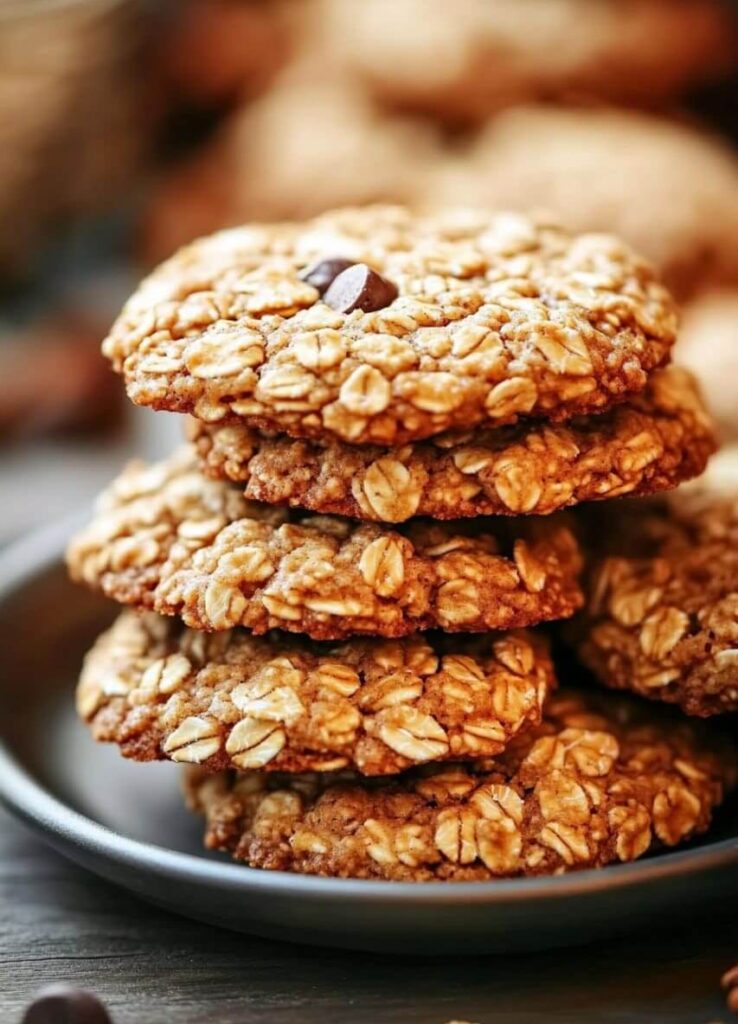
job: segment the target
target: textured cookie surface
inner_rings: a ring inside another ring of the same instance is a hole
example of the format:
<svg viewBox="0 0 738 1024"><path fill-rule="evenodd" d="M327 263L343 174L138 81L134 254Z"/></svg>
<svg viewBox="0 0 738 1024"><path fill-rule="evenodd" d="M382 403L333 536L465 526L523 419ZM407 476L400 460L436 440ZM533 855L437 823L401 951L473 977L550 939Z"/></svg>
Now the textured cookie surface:
<svg viewBox="0 0 738 1024"><path fill-rule="evenodd" d="M238 417L251 426L304 436L389 445L427 437L450 428L510 423L529 413L557 420L601 409L644 388L647 373L667 360L677 323L673 301L647 265L614 238L592 235L575 236L525 217L456 210L418 218L396 206L337 211L302 224L252 226L225 231L192 244L156 270L130 299L105 342L103 350L126 379L129 396L138 404L193 414L210 423ZM339 258L371 267L385 281L384 296L347 311L301 277L316 262Z"/></svg>
<svg viewBox="0 0 738 1024"><path fill-rule="evenodd" d="M500 758L467 766L428 766L392 780L363 781L349 777L269 775L258 773L209 775L193 768L186 781L189 804L207 818L206 844L257 867L335 876L411 880L478 880L526 874L541 875L635 859L656 846L672 846L705 829L726 788L735 784L735 752L687 721L667 716L662 718L640 701L593 692L555 694L548 704L543 725L517 738Z"/></svg>
<svg viewBox="0 0 738 1024"><path fill-rule="evenodd" d="M203 478L191 449L184 449L167 462L151 465L133 463L101 497L96 518L69 546L68 559L71 575L122 603L180 616L192 629L221 630L241 625L259 634L274 627L308 634L318 639L334 639L357 633L393 637L436 626L448 631L482 631L520 626L571 615L581 604L579 550L569 529L559 520L545 519L440 523L419 520L399 529L331 517L307 516L291 520L287 510L248 502L235 485Z"/></svg>
<svg viewBox="0 0 738 1024"><path fill-rule="evenodd" d="M738 499L714 496L696 488L694 492L677 493L670 501L623 507L612 518L593 522L594 552L587 607L571 630L581 657L607 685L636 692L652 699L677 703L690 715L705 715L738 710Z"/></svg>
<svg viewBox="0 0 738 1024"><path fill-rule="evenodd" d="M534 98L597 97L628 103L654 103L674 96L689 83L714 76L730 51L730 26L725 6L714 0L628 0L600 0L595 5L588 0L467 0L454 6L422 0L378 0L358 5L339 0L319 0L317 7L324 44L363 76L376 95L387 103L455 120L480 119L513 102Z"/></svg>
<svg viewBox="0 0 738 1024"><path fill-rule="evenodd" d="M416 515L445 519L490 515L547 514L579 502L665 490L702 472L715 445L713 429L691 376L674 366L653 374L644 393L602 415L554 425L521 425L457 437L448 437L392 449L306 441L264 435L242 424L210 425L191 420L191 437L209 475L244 483L247 498L370 520L398 523Z"/></svg>
<svg viewBox="0 0 738 1024"><path fill-rule="evenodd" d="M125 755L140 760L162 759L200 764L209 770L228 768L295 771L332 771L349 767L365 775L391 774L425 762L469 759L498 754L520 730L540 722L543 703L555 680L544 638L522 632L453 640L415 636L399 640L352 640L337 648L279 635L257 639L242 629L212 635L187 629L170 619L126 611L88 654L78 689L77 706L98 740L117 742Z"/></svg>

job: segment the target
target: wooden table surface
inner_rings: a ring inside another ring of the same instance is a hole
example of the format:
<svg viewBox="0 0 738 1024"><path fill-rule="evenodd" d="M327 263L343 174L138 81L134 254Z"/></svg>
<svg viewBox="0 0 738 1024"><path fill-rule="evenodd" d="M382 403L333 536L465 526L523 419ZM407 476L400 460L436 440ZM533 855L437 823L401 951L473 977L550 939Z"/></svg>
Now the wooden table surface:
<svg viewBox="0 0 738 1024"><path fill-rule="evenodd" d="M35 989L54 981L69 981L94 990L107 1002L117 1024L352 1024L441 1024L454 1018L488 1024L707 1024L736 1021L726 1010L719 987L719 974L738 959L738 921L694 927L665 935L654 933L580 949L516 957L478 957L459 960L419 960L299 947L231 934L153 909L63 860L0 810L0 1022L14 1024Z"/></svg>

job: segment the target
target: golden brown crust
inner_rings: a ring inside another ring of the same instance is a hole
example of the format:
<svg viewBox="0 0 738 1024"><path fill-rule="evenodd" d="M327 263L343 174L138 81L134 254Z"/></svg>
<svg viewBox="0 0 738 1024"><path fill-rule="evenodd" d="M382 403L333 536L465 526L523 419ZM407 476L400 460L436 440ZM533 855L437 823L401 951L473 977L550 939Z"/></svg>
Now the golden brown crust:
<svg viewBox="0 0 738 1024"><path fill-rule="evenodd" d="M192 768L185 784L189 805L207 818L206 846L229 852L252 866L314 874L413 881L442 880L479 880L518 875L543 875L634 859L659 846L673 846L704 830L726 790L735 784L736 762L734 746L685 720L658 715L642 702L591 691L552 696L542 726L519 736L505 754L492 761L448 767L428 766L395 779L368 781L349 777L269 775L258 773L210 775Z"/></svg>
<svg viewBox="0 0 738 1024"><path fill-rule="evenodd" d="M124 755L139 760L165 759L198 764L211 771L229 768L295 772L353 769L364 775L388 775L422 763L486 757L498 754L519 731L540 722L543 704L555 681L545 639L521 632L450 641L441 637L409 637L399 641L355 640L333 647L279 635L258 639L241 629L212 635L194 631L149 612L140 617L128 610L99 639L86 658L77 693L77 709L97 740L118 742Z"/></svg>
<svg viewBox="0 0 738 1024"><path fill-rule="evenodd" d="M246 498L374 521L402 522L416 515L445 519L491 515L547 514L583 501L662 491L701 473L715 447L714 428L703 406L691 375L676 367L667 367L652 376L644 393L602 415L554 425L522 425L391 449L305 441L261 434L242 424L210 425L191 420L190 435L207 474L245 484Z"/></svg>
<svg viewBox="0 0 738 1024"><path fill-rule="evenodd" d="M592 522L592 556L589 574L589 596L586 608L570 630L580 656L605 685L633 691L649 698L679 704L687 714L704 716L738 710L738 501L734 498L718 498L697 490L677 494L668 502L627 505Z"/></svg>
<svg viewBox="0 0 738 1024"><path fill-rule="evenodd" d="M137 404L193 414L211 424L236 415L250 426L303 436L392 446L454 428L510 423L529 413L557 420L602 409L644 388L648 373L668 360L677 321L673 302L647 265L615 239L592 235L575 236L522 216L456 210L417 218L402 208L376 207L338 211L302 224L262 225L224 231L187 247L152 274L128 302L103 346L106 354L125 377L129 395ZM378 311L338 313L320 300L317 290L298 276L313 261L338 257L366 262L399 289L399 297Z"/></svg>
<svg viewBox="0 0 738 1024"><path fill-rule="evenodd" d="M68 559L71 575L122 603L181 617L191 628L217 631L243 625L257 634L273 628L305 633L317 639L336 639L357 633L399 637L418 630L439 627L450 632L511 628L571 615L582 604L578 578L580 555L573 535L561 520L543 519L442 524L419 520L399 529L331 517L291 516L286 510L247 502L235 486L202 477L191 449L185 449L169 460L152 466L133 462L100 498L96 519L69 544Z"/></svg>

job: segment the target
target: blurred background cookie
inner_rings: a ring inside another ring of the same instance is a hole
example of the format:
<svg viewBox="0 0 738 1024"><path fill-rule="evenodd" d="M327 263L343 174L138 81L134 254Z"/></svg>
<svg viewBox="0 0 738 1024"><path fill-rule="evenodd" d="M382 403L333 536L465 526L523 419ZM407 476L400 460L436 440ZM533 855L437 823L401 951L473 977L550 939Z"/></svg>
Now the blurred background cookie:
<svg viewBox="0 0 738 1024"><path fill-rule="evenodd" d="M718 280L738 281L738 157L720 140L686 123L633 111L540 106L516 107L491 120L469 146L461 148L441 169L429 195L435 201L518 209L545 208L571 229L605 231L619 235L656 264L670 286L682 297Z"/></svg>
<svg viewBox="0 0 738 1024"><path fill-rule="evenodd" d="M284 74L265 97L233 114L206 148L162 180L154 193L142 232L142 255L146 263L154 263L194 238L222 227L254 220L264 221L308 217L334 207L386 200L411 201L422 189L441 153L433 127L420 121L384 115L354 80L327 72L312 61L297 65Z"/></svg>
<svg viewBox="0 0 738 1024"><path fill-rule="evenodd" d="M723 440L735 443L738 439L738 406L736 400L736 382L738 378L738 287L733 290L718 290L705 293L685 308L678 343L677 358L692 369L699 378L708 404L717 421Z"/></svg>
<svg viewBox="0 0 738 1024"><path fill-rule="evenodd" d="M191 0L180 4L173 23L158 43L158 75L175 102L213 109L251 98L266 87L277 70L288 60L291 50L291 32L283 13L284 4L267 0Z"/></svg>
<svg viewBox="0 0 738 1024"><path fill-rule="evenodd" d="M599 98L631 104L653 105L677 97L687 86L713 78L724 70L734 44L725 7L711 0L625 0L466 0L452 5L434 0L373 0L369 3L348 3L344 0L315 0L314 12L332 50L341 54L377 97L388 104L454 121L478 120L512 103L534 99Z"/></svg>
<svg viewBox="0 0 738 1024"><path fill-rule="evenodd" d="M27 272L38 247L66 222L97 213L120 203L122 194L133 187L151 136L151 111L144 68L148 12L143 0L74 0L21 3L17 1L0 5L0 220L4 226L0 240L0 273L11 276Z"/></svg>
<svg viewBox="0 0 738 1024"><path fill-rule="evenodd" d="M123 409L117 387L99 350L99 323L70 309L15 331L0 327L0 440L54 433L104 433L121 423Z"/></svg>

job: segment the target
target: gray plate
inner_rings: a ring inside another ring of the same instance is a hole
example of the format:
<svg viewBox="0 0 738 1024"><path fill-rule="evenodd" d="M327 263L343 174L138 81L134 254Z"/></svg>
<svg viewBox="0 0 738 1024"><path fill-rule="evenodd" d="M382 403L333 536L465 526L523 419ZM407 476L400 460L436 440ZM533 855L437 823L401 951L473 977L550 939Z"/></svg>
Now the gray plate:
<svg viewBox="0 0 738 1024"><path fill-rule="evenodd" d="M391 883L325 879L248 869L201 851L201 824L184 810L179 793L179 770L170 765L139 765L124 761L114 748L95 745L73 714L73 687L83 653L99 630L113 618L115 609L67 582L61 560L64 541L75 524L65 523L23 541L0 556L0 650L2 654L0 773L0 800L64 855L156 904L203 921L272 938L366 950L412 953L511 951L577 943L729 904L738 891L738 806L725 807L708 838L680 852L662 854L640 862L546 879L467 883Z"/></svg>

